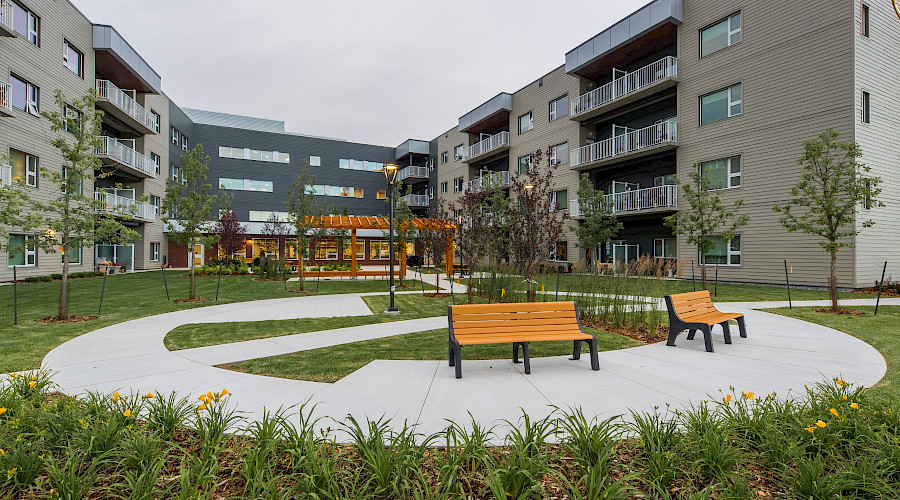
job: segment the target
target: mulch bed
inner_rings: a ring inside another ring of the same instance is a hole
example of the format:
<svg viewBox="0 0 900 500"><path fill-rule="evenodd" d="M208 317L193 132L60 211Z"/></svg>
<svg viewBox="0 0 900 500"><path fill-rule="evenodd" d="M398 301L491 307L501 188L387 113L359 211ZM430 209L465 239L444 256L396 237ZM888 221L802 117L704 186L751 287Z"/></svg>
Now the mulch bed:
<svg viewBox="0 0 900 500"><path fill-rule="evenodd" d="M443 298L448 297L451 295L447 293L438 293L432 292L430 293L424 293L423 296L431 298Z"/></svg>
<svg viewBox="0 0 900 500"><path fill-rule="evenodd" d="M197 297L193 299L187 298L178 298L173 300L173 302L178 303L184 303L199 302L208 301L209 299L205 297Z"/></svg>
<svg viewBox="0 0 900 500"><path fill-rule="evenodd" d="M98 318L98 316L91 316L71 315L66 318L61 320L55 316L51 316L35 319L35 321L39 323L52 324L59 324L74 323L90 321L94 320Z"/></svg>
<svg viewBox="0 0 900 500"><path fill-rule="evenodd" d="M881 297L900 297L900 288L894 288L893 285L882 288L881 293ZM868 288L861 289L854 291L856 292L870 294L878 294L878 287L870 287Z"/></svg>
<svg viewBox="0 0 900 500"><path fill-rule="evenodd" d="M300 294L309 293L316 293L316 289L307 288L305 289L301 290L295 289L291 289L287 292Z"/></svg>
<svg viewBox="0 0 900 500"><path fill-rule="evenodd" d="M840 315L845 315L854 316L865 315L866 313L862 311L847 309L839 309L835 311L830 308L814 308L813 310L814 312L825 313Z"/></svg>
<svg viewBox="0 0 900 500"><path fill-rule="evenodd" d="M668 327L664 325L658 325L655 332L650 332L647 326L643 325L638 329L622 327L614 327L598 322L597 323L585 325L591 327L611 332L648 344L656 343L662 341L667 340L668 336Z"/></svg>

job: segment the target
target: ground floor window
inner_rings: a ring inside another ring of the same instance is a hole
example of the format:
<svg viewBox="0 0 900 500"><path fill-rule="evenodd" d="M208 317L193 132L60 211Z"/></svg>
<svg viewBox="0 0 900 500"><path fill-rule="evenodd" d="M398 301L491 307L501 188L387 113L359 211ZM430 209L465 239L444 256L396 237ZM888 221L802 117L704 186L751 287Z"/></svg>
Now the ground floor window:
<svg viewBox="0 0 900 500"><path fill-rule="evenodd" d="M32 235L16 235L14 234L9 236L8 258L8 266L36 267L36 256L35 237Z"/></svg>
<svg viewBox="0 0 900 500"><path fill-rule="evenodd" d="M316 245L315 260L337 260L338 253L337 246L337 242L332 240L318 241Z"/></svg>
<svg viewBox="0 0 900 500"><path fill-rule="evenodd" d="M81 257L81 250L80 246L75 248L70 248L68 253L69 255L69 263L73 265L78 265L82 264ZM62 262L62 256L61 259Z"/></svg>
<svg viewBox="0 0 900 500"><path fill-rule="evenodd" d="M658 238L654 240L654 258L677 258L677 239L673 238Z"/></svg>
<svg viewBox="0 0 900 500"><path fill-rule="evenodd" d="M730 240L726 240L716 237L712 238L715 243L715 247L704 255L704 263L708 265L721 265L736 266L741 265L741 235L736 235Z"/></svg>
<svg viewBox="0 0 900 500"><path fill-rule="evenodd" d="M365 241L358 240L356 243L356 260L365 260ZM343 256L344 260L348 261L352 261L352 245L349 243L345 243L343 251Z"/></svg>
<svg viewBox="0 0 900 500"><path fill-rule="evenodd" d="M554 261L568 261L567 252L567 241L557 241L552 248L549 260Z"/></svg>
<svg viewBox="0 0 900 500"><path fill-rule="evenodd" d="M252 254L251 258L264 257L269 256L278 257L278 242L274 239L262 239L258 238L252 240Z"/></svg>
<svg viewBox="0 0 900 500"><path fill-rule="evenodd" d="M160 242L150 242L150 261L160 261Z"/></svg>
<svg viewBox="0 0 900 500"><path fill-rule="evenodd" d="M378 240L370 241L370 259L375 260L386 260L390 258L390 246L388 241Z"/></svg>
<svg viewBox="0 0 900 500"><path fill-rule="evenodd" d="M109 262L113 264L119 264L125 270L129 271L133 270L134 244L122 245L105 244L101 243L95 246L95 258L97 263Z"/></svg>
<svg viewBox="0 0 900 500"><path fill-rule="evenodd" d="M299 244L298 239L289 239L285 241L285 258L289 260L298 259L298 254Z"/></svg>

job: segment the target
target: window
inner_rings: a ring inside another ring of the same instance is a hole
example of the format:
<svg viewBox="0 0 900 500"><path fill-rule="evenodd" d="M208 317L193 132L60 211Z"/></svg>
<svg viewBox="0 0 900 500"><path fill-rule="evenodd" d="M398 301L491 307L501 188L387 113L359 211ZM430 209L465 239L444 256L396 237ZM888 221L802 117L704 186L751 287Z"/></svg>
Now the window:
<svg viewBox="0 0 900 500"><path fill-rule="evenodd" d="M567 241L557 241L554 245L549 256L549 260L554 261L567 261Z"/></svg>
<svg viewBox="0 0 900 500"><path fill-rule="evenodd" d="M356 243L356 260L365 260L365 241L359 239ZM351 256L352 248L350 242L346 242L344 246L343 253L343 259L346 261L352 261L352 254Z"/></svg>
<svg viewBox="0 0 900 500"><path fill-rule="evenodd" d="M11 74L9 83L12 91L12 106L17 109L39 117L39 88L23 79Z"/></svg>
<svg viewBox="0 0 900 500"><path fill-rule="evenodd" d="M178 146L180 143L180 139L181 135L179 131L174 127L170 127L171 137L172 144Z"/></svg>
<svg viewBox="0 0 900 500"><path fill-rule="evenodd" d="M533 112L529 112L525 114L518 117L518 133L522 134L532 129L534 125L533 120Z"/></svg>
<svg viewBox="0 0 900 500"><path fill-rule="evenodd" d="M441 163L444 164L448 162L449 160L449 152L446 151L441 154Z"/></svg>
<svg viewBox="0 0 900 500"><path fill-rule="evenodd" d="M532 155L526 155L518 158L518 172L520 175L528 172L532 169L532 165L533 161Z"/></svg>
<svg viewBox="0 0 900 500"><path fill-rule="evenodd" d="M654 241L654 257L659 259L666 258L677 258L677 239L673 238L656 238Z"/></svg>
<svg viewBox="0 0 900 500"><path fill-rule="evenodd" d="M386 198L386 190L377 190L376 193L376 199L381 200L385 200Z"/></svg>
<svg viewBox="0 0 900 500"><path fill-rule="evenodd" d="M13 26L14 30L27 39L35 45L40 46L40 18L30 11L16 2L11 2L13 14Z"/></svg>
<svg viewBox="0 0 900 500"><path fill-rule="evenodd" d="M84 70L83 66L84 62L84 57L82 53L76 49L66 40L64 40L63 51L63 57L65 66L78 76L83 78L84 74Z"/></svg>
<svg viewBox="0 0 900 500"><path fill-rule="evenodd" d="M454 191L455 193L463 191L464 179L463 177L459 177L454 179Z"/></svg>
<svg viewBox="0 0 900 500"><path fill-rule="evenodd" d="M174 165L170 165L170 181L176 184L180 182L183 186L187 184L186 176L182 168L178 167Z"/></svg>
<svg viewBox="0 0 900 500"><path fill-rule="evenodd" d="M153 128L156 133L160 133L161 129L161 116L157 113L151 109L150 111L152 118L153 124Z"/></svg>
<svg viewBox="0 0 900 500"><path fill-rule="evenodd" d="M428 189L429 197L429 199L433 200L436 197L435 188L434 186L430 186Z"/></svg>
<svg viewBox="0 0 900 500"><path fill-rule="evenodd" d="M36 267L36 256L35 237L32 235L20 235L11 234L9 236L8 259L8 266L13 266Z"/></svg>
<svg viewBox="0 0 900 500"><path fill-rule="evenodd" d="M70 248L68 253L69 257L69 265L78 265L82 264L81 257L81 248ZM62 261L62 255L61 258L61 263Z"/></svg>
<svg viewBox="0 0 900 500"><path fill-rule="evenodd" d="M388 241L378 240L370 241L370 260L386 260L390 258L389 251L390 247Z"/></svg>
<svg viewBox="0 0 900 500"><path fill-rule="evenodd" d="M150 198L150 204L154 207L154 211L155 215L159 215L160 211L161 201L160 197L155 195L151 195Z"/></svg>
<svg viewBox="0 0 900 500"><path fill-rule="evenodd" d="M863 123L870 123L870 93L865 91L862 92L861 109L861 118Z"/></svg>
<svg viewBox="0 0 900 500"><path fill-rule="evenodd" d="M445 181L440 183L440 192L441 194L445 194L448 193L448 181Z"/></svg>
<svg viewBox="0 0 900 500"><path fill-rule="evenodd" d="M700 31L700 57L704 57L708 55L738 43L741 41L741 13L739 12L719 22Z"/></svg>
<svg viewBox="0 0 900 500"><path fill-rule="evenodd" d="M549 121L553 121L568 114L568 100L567 95L561 97L554 100L549 103Z"/></svg>
<svg viewBox="0 0 900 500"><path fill-rule="evenodd" d="M285 212L259 211L251 210L249 212L249 221L262 222L266 222L270 220L274 216L276 221L285 222L290 222L289 213Z"/></svg>
<svg viewBox="0 0 900 500"><path fill-rule="evenodd" d="M160 260L160 242L150 242L150 256L149 261L155 262Z"/></svg>
<svg viewBox="0 0 900 500"><path fill-rule="evenodd" d="M73 134L77 133L82 127L82 113L78 110L66 104L64 104L63 114L66 119L66 131Z"/></svg>
<svg viewBox="0 0 900 500"><path fill-rule="evenodd" d="M428 161L429 172L433 172L435 167L435 158L431 158Z"/></svg>
<svg viewBox="0 0 900 500"><path fill-rule="evenodd" d="M316 243L315 260L337 260L338 257L337 242L333 240L329 240L325 241L320 241Z"/></svg>
<svg viewBox="0 0 900 500"><path fill-rule="evenodd" d="M310 156L309 159L309 165L317 167L321 166L321 158L318 156Z"/></svg>
<svg viewBox="0 0 900 500"><path fill-rule="evenodd" d="M15 150L10 149L9 159L12 169L12 180L32 187L37 187L39 166L39 161L38 157Z"/></svg>
<svg viewBox="0 0 900 500"><path fill-rule="evenodd" d="M724 119L730 117L740 115L742 111L742 85L738 84L731 87L700 97L701 125Z"/></svg>
<svg viewBox="0 0 900 500"><path fill-rule="evenodd" d="M188 138L182 134L181 138L181 142L182 150L187 151L188 149Z"/></svg>
<svg viewBox="0 0 900 500"><path fill-rule="evenodd" d="M868 5L862 3L862 9L861 16L862 14L861 25L861 32L864 37L870 37L870 9Z"/></svg>
<svg viewBox="0 0 900 500"><path fill-rule="evenodd" d="M464 158L464 152L465 146L461 144L461 145L456 146L453 151L454 159L456 161L460 160Z"/></svg>
<svg viewBox="0 0 900 500"><path fill-rule="evenodd" d="M708 179L712 190L734 188L741 187L742 176L741 161L741 156L737 156L729 158L711 161L701 163L701 174L704 179Z"/></svg>
<svg viewBox="0 0 900 500"><path fill-rule="evenodd" d="M276 151L263 151L255 149L219 146L219 157L236 159L283 163L290 163L290 155L287 153L283 153Z"/></svg>
<svg viewBox="0 0 900 500"><path fill-rule="evenodd" d="M654 187L666 186L671 185L677 185L675 175L666 175L654 177Z"/></svg>
<svg viewBox="0 0 900 500"><path fill-rule="evenodd" d="M83 179L82 175L75 173L69 168L64 166L62 169L62 175L67 187L67 191L71 194L83 194Z"/></svg>
<svg viewBox="0 0 900 500"><path fill-rule="evenodd" d="M383 171L384 165L382 162L376 162L363 160L347 159L339 159L339 168L343 169L375 172L379 172Z"/></svg>
<svg viewBox="0 0 900 500"><path fill-rule="evenodd" d="M267 181L243 179L219 178L219 184L220 188L228 190L267 192L273 192L273 181Z"/></svg>
<svg viewBox="0 0 900 500"><path fill-rule="evenodd" d="M730 240L726 240L716 237L711 238L715 244L714 248L704 255L704 265L711 265L736 266L741 265L741 235L736 235Z"/></svg>
<svg viewBox="0 0 900 500"><path fill-rule="evenodd" d="M150 157L155 166L155 173L160 175L161 171L161 160L160 156L152 152L151 151L150 156Z"/></svg>
<svg viewBox="0 0 900 500"><path fill-rule="evenodd" d="M568 144L566 143L555 145L550 147L550 165L556 165L562 163L566 163L568 155Z"/></svg>
<svg viewBox="0 0 900 500"><path fill-rule="evenodd" d="M566 210L568 206L568 196L567 198L568 190L558 190L554 192L553 199L554 204L553 209L554 211L559 210Z"/></svg>

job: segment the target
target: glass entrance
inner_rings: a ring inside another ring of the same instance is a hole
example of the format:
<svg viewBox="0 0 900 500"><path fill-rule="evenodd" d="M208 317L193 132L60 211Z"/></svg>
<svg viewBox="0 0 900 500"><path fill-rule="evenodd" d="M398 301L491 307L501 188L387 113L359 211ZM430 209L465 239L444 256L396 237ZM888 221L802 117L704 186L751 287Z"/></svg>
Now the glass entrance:
<svg viewBox="0 0 900 500"><path fill-rule="evenodd" d="M621 261L626 263L637 260L639 256L639 245L635 244L615 243L612 245L613 249L613 259L616 261Z"/></svg>
<svg viewBox="0 0 900 500"><path fill-rule="evenodd" d="M195 266L202 266L204 257L204 248L203 244L198 243L194 244L191 252L189 252L189 263L192 258Z"/></svg>
<svg viewBox="0 0 900 500"><path fill-rule="evenodd" d="M109 262L113 264L119 264L124 271L134 271L134 244L123 245L101 244L95 246L95 262L98 264L104 262Z"/></svg>

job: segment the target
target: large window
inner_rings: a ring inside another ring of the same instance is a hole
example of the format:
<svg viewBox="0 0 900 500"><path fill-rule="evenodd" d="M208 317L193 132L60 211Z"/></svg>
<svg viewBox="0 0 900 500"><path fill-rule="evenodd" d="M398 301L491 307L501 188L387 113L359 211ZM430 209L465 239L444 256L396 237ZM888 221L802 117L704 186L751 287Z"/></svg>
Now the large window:
<svg viewBox="0 0 900 500"><path fill-rule="evenodd" d="M38 157L15 150L10 150L9 158L12 169L12 180L32 187L37 187L38 180L39 162Z"/></svg>
<svg viewBox="0 0 900 500"><path fill-rule="evenodd" d="M565 116L568 114L568 99L567 95L558 98L554 100L549 103L549 120L552 121Z"/></svg>
<svg viewBox="0 0 900 500"><path fill-rule="evenodd" d="M78 265L82 264L81 255L82 255L81 248L76 247L70 248L68 252L69 262L70 265ZM60 257L60 261L62 264L62 254Z"/></svg>
<svg viewBox="0 0 900 500"><path fill-rule="evenodd" d="M188 137L183 134L181 136L181 142L182 150L187 151L189 147L188 142L189 144L189 140Z"/></svg>
<svg viewBox="0 0 900 500"><path fill-rule="evenodd" d="M567 142L551 146L550 151L550 165L556 165L562 163L566 163L568 158L568 146Z"/></svg>
<svg viewBox="0 0 900 500"><path fill-rule="evenodd" d="M176 184L180 182L182 185L186 185L187 181L186 176L182 168L170 164L170 173L169 177L171 182Z"/></svg>
<svg viewBox="0 0 900 500"><path fill-rule="evenodd" d="M700 56L703 57L738 43L741 41L741 13L739 12L719 22L700 31Z"/></svg>
<svg viewBox="0 0 900 500"><path fill-rule="evenodd" d="M221 188L228 190L250 191L265 192L273 192L273 181L266 181L246 179L241 179L219 178L219 184Z"/></svg>
<svg viewBox="0 0 900 500"><path fill-rule="evenodd" d="M533 161L532 155L526 155L518 158L518 172L521 176L521 174L525 174L531 170Z"/></svg>
<svg viewBox="0 0 900 500"><path fill-rule="evenodd" d="M36 266L36 256L35 237L32 235L11 234L9 237L8 260L8 266L17 266L32 267Z"/></svg>
<svg viewBox="0 0 900 500"><path fill-rule="evenodd" d="M249 210L249 221L258 222L267 222L274 216L274 220L286 223L290 221L288 212L277 212L269 211Z"/></svg>
<svg viewBox="0 0 900 500"><path fill-rule="evenodd" d="M365 260L365 240L358 240L356 243L356 260ZM352 261L352 246L349 242L345 242L343 252L343 259L347 261Z"/></svg>
<svg viewBox="0 0 900 500"><path fill-rule="evenodd" d="M742 85L738 84L734 86L700 97L701 125L724 119L730 117L740 115L742 111Z"/></svg>
<svg viewBox="0 0 900 500"><path fill-rule="evenodd" d="M39 88L25 80L14 75L10 75L10 84L12 92L12 106L22 111L36 116L40 116L39 105Z"/></svg>
<svg viewBox="0 0 900 500"><path fill-rule="evenodd" d="M701 163L701 174L703 178L709 180L711 189L724 189L741 187L742 178L741 156L705 162Z"/></svg>
<svg viewBox="0 0 900 500"><path fill-rule="evenodd" d="M654 241L654 258L677 258L677 239L673 238L656 238Z"/></svg>
<svg viewBox="0 0 900 500"><path fill-rule="evenodd" d="M313 194L319 196L329 196L344 197L363 198L364 196L364 189L356 187L337 186L327 185L313 185Z"/></svg>
<svg viewBox="0 0 900 500"><path fill-rule="evenodd" d="M370 250L370 260L386 260L390 258L390 247L388 241L378 240L373 240L369 242Z"/></svg>
<svg viewBox="0 0 900 500"><path fill-rule="evenodd" d="M383 162L376 162L364 160L346 159L339 159L339 168L343 169L375 172L379 172L383 170L384 166Z"/></svg>
<svg viewBox="0 0 900 500"><path fill-rule="evenodd" d="M224 158L240 159L257 161L281 163L290 163L290 155L287 153L283 153L276 151L268 151L245 148L219 146L219 157Z"/></svg>
<svg viewBox="0 0 900 500"><path fill-rule="evenodd" d="M553 246L550 253L549 260L554 261L567 261L567 241L557 241Z"/></svg>
<svg viewBox="0 0 900 500"><path fill-rule="evenodd" d="M63 46L63 53L64 65L75 74L83 78L84 74L84 54L75 48L65 39Z"/></svg>
<svg viewBox="0 0 900 500"><path fill-rule="evenodd" d="M741 264L741 235L736 235L730 240L726 240L716 237L711 238L715 244L715 247L704 255L704 264L710 265L737 266Z"/></svg>
<svg viewBox="0 0 900 500"><path fill-rule="evenodd" d="M64 104L64 115L66 119L66 123L65 128L67 132L74 134L81 130L83 123L83 115L79 110L67 104Z"/></svg>
<svg viewBox="0 0 900 500"><path fill-rule="evenodd" d="M315 260L338 260L338 255L337 242L333 240L318 241L316 244Z"/></svg>
<svg viewBox="0 0 900 500"><path fill-rule="evenodd" d="M532 129L534 125L532 112L529 112L518 117L518 133L522 134Z"/></svg>
<svg viewBox="0 0 900 500"><path fill-rule="evenodd" d="M34 44L40 46L40 26L41 20L34 13L13 0L12 4L13 16L13 26L14 30Z"/></svg>

